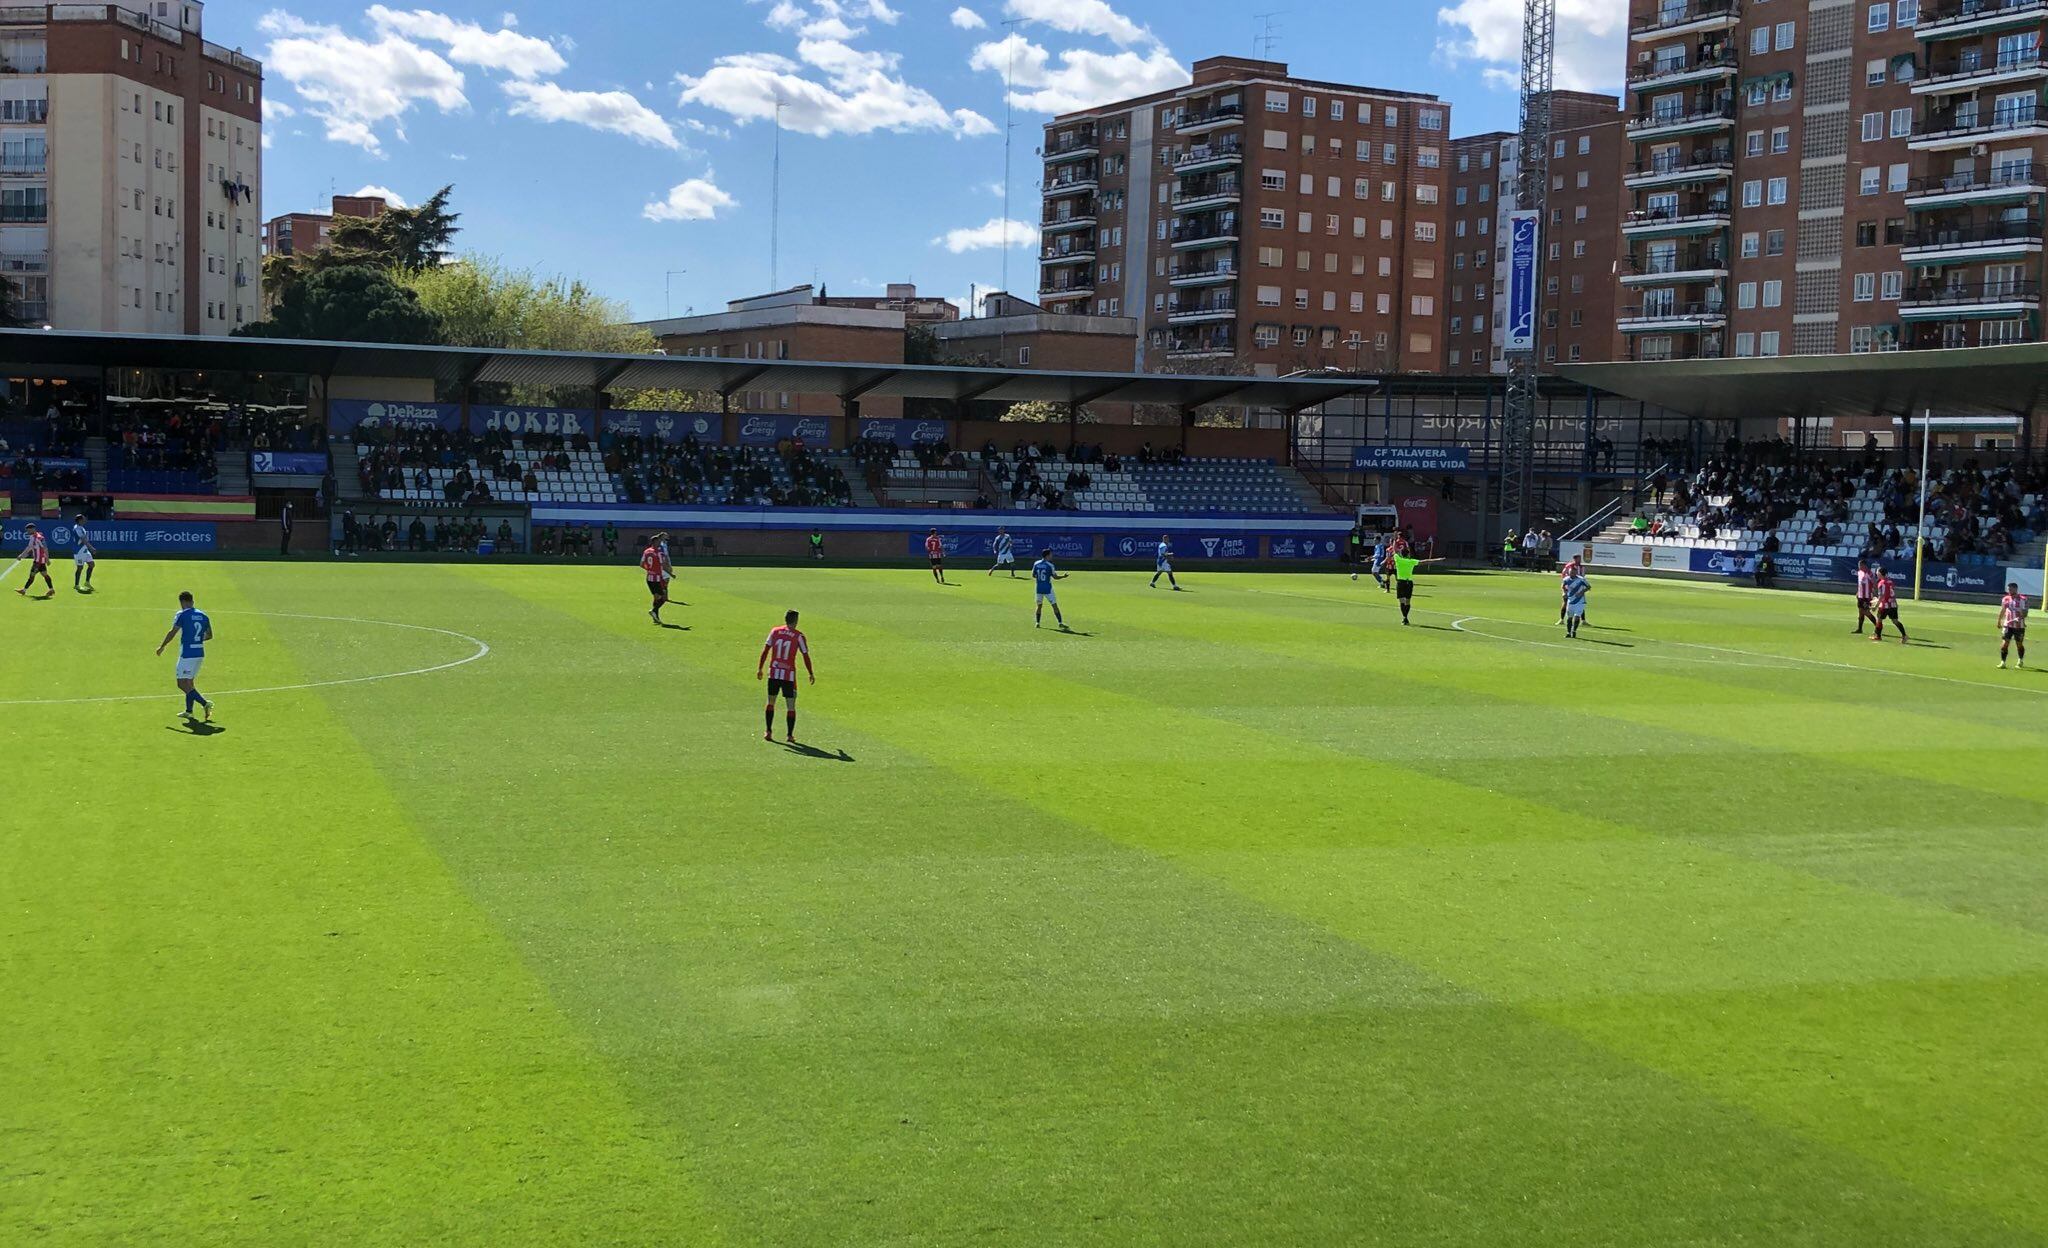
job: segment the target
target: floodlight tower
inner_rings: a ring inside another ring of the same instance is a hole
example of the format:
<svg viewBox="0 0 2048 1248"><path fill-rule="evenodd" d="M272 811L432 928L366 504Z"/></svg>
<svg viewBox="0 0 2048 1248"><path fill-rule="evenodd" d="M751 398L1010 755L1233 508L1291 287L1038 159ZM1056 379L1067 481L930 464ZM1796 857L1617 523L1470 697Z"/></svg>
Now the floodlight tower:
<svg viewBox="0 0 2048 1248"><path fill-rule="evenodd" d="M1510 280L1508 322L1509 371L1502 431L1498 512L1503 524L1525 528L1534 522L1537 503L1534 464L1539 401L1538 382L1541 357L1541 283L1543 228L1547 223L1557 0L1525 0L1520 83L1520 120L1517 157L1516 218L1510 233Z"/></svg>

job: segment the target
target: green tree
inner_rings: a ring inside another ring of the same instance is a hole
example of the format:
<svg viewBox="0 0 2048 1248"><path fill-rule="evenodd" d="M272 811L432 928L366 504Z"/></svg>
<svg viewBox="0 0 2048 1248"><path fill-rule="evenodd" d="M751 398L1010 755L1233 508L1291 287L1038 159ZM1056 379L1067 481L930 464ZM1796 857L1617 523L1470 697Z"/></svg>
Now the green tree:
<svg viewBox="0 0 2048 1248"><path fill-rule="evenodd" d="M720 397L716 392L694 391L675 389L645 389L639 390L614 392L611 397L610 407L616 410L629 411L713 412L721 409Z"/></svg>
<svg viewBox="0 0 2048 1248"><path fill-rule="evenodd" d="M408 208L391 207L374 218L339 218L333 224L324 247L289 255L274 255L264 259L262 273L266 303L275 306L312 274L336 268L363 267L416 273L442 265L450 253L460 214L447 211L453 186L444 186L425 202Z"/></svg>
<svg viewBox="0 0 2048 1248"><path fill-rule="evenodd" d="M1025 401L1009 404L1000 414L998 420L1010 423L1066 423L1068 419L1067 404L1047 401ZM1077 423L1086 424L1098 423L1098 415L1084 404L1077 413Z"/></svg>
<svg viewBox="0 0 2048 1248"><path fill-rule="evenodd" d="M27 325L20 315L19 298L18 292L13 282L5 277L0 277L0 328L21 328Z"/></svg>
<svg viewBox="0 0 2048 1248"><path fill-rule="evenodd" d="M236 330L237 336L294 339L431 344L441 341L440 325L434 314L422 307L416 295L378 270L357 265L323 269L302 278L278 301L267 318Z"/></svg>
<svg viewBox="0 0 2048 1248"><path fill-rule="evenodd" d="M445 342L454 346L619 353L653 353L656 343L650 332L631 323L625 306L601 296L580 281L512 269L489 257L465 257L459 261L416 269L394 266L391 277L417 294L422 306L440 319Z"/></svg>

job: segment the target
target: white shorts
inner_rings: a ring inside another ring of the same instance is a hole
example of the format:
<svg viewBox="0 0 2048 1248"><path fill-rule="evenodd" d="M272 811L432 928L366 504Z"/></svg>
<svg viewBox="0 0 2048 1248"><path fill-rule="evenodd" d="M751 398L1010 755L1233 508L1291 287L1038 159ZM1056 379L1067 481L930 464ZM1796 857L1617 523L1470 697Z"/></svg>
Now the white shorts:
<svg viewBox="0 0 2048 1248"><path fill-rule="evenodd" d="M73 553L74 563L83 566L91 566L96 562L95 557L91 550L81 549Z"/></svg>
<svg viewBox="0 0 2048 1248"><path fill-rule="evenodd" d="M175 678L179 680L195 680L203 662L203 656L199 657L181 657L176 665Z"/></svg>
<svg viewBox="0 0 2048 1248"><path fill-rule="evenodd" d="M1050 604L1057 607L1056 594L1052 591L1047 591L1035 594L1035 602Z"/></svg>
<svg viewBox="0 0 2048 1248"><path fill-rule="evenodd" d="M1155 566L1155 574L1162 573L1170 573L1172 570L1171 562L1167 560L1157 560Z"/></svg>
<svg viewBox="0 0 2048 1248"><path fill-rule="evenodd" d="M995 563L999 566L1006 566L1014 564L1014 556L1010 553L1005 552L996 554L995 559Z"/></svg>
<svg viewBox="0 0 2048 1248"><path fill-rule="evenodd" d="M1568 618L1583 618L1587 609L1583 601L1575 604L1567 603L1565 609Z"/></svg>

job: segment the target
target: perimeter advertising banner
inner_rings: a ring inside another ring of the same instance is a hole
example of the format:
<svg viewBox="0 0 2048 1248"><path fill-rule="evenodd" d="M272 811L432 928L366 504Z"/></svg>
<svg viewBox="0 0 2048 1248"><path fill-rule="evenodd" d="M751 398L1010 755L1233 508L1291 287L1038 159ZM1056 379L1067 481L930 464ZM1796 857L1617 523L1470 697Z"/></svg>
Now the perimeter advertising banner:
<svg viewBox="0 0 2048 1248"><path fill-rule="evenodd" d="M174 521L116 521L88 521L86 527L95 548L110 551L131 551L157 553L212 552L217 546L216 525L210 522ZM67 557L74 546L71 523L45 520L37 522L53 554ZM9 547L9 559L26 543L28 518L11 518L0 524L0 546Z"/></svg>
<svg viewBox="0 0 2048 1248"><path fill-rule="evenodd" d="M317 453L262 451L252 451L251 456L251 472L258 474L276 474L322 476L327 472L328 458L324 452Z"/></svg>
<svg viewBox="0 0 2048 1248"><path fill-rule="evenodd" d="M667 443L681 442L685 437L694 436L701 442L715 443L720 440L722 417L715 413L700 413L657 411L624 411L608 410L602 414L602 430L604 434L654 439Z"/></svg>
<svg viewBox="0 0 2048 1248"><path fill-rule="evenodd" d="M1094 535L1073 533L1051 534L1036 532L1013 533L1013 557L1019 567L1027 567L1039 557L1040 551L1049 547L1055 560L1092 558L1094 549ZM994 533L949 532L940 534L946 556L980 560L992 560L994 556ZM909 551L914 557L925 557L925 535L921 533L908 534Z"/></svg>
<svg viewBox="0 0 2048 1248"><path fill-rule="evenodd" d="M520 407L491 407L477 406L472 408L477 426L485 431L502 432L514 435L541 434L569 437L577 435L593 436L596 428L596 414L593 410Z"/></svg>
<svg viewBox="0 0 2048 1248"><path fill-rule="evenodd" d="M1682 572L1692 571L1693 548L1650 544L1597 542L1583 543L1560 543L1559 558L1565 559L1577 553L1587 565L1594 567L1624 567L1655 571Z"/></svg>
<svg viewBox="0 0 2048 1248"><path fill-rule="evenodd" d="M941 420L878 419L862 419L859 428L859 436L863 439L891 442L898 447L907 449L918 443L947 441L949 434L948 422Z"/></svg>
<svg viewBox="0 0 2048 1248"><path fill-rule="evenodd" d="M464 426L462 408L456 404L377 400L337 400L328 402L328 425L330 433L349 434L360 428L437 428L448 431L460 431Z"/></svg>
<svg viewBox="0 0 2048 1248"><path fill-rule="evenodd" d="M1275 536L1268 539L1268 559L1299 559L1336 561L1343 552L1344 539L1324 534L1310 534L1295 536Z"/></svg>
<svg viewBox="0 0 2048 1248"><path fill-rule="evenodd" d="M1361 471L1384 472L1463 473L1471 471L1471 448L1464 446L1361 446L1353 449L1353 468Z"/></svg>
<svg viewBox="0 0 2048 1248"><path fill-rule="evenodd" d="M773 415L744 415L739 418L737 441L741 445L772 446L789 439L802 438L810 448L826 448L829 444L830 430L827 418Z"/></svg>
<svg viewBox="0 0 2048 1248"><path fill-rule="evenodd" d="M1537 306L1536 288L1540 238L1540 213L1533 210L1519 210L1509 213L1509 275L1505 349L1511 352L1533 350L1535 343Z"/></svg>

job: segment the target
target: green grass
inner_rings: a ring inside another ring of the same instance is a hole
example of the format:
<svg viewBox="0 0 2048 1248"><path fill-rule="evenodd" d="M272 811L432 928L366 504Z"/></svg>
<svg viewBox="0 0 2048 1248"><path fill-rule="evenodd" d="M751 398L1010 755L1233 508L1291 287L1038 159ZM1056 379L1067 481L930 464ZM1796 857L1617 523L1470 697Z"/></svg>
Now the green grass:
<svg viewBox="0 0 2048 1248"><path fill-rule="evenodd" d="M921 571L686 568L674 631L650 625L634 568L208 564L107 561L97 596L1 602L0 735L10 773L0 848L0 1244L1002 1244L1984 1245L2048 1243L2048 675L1996 670L1991 608L1906 604L1913 648L1854 639L1844 598L1598 578L1586 641L1563 641L1549 576L1427 577L1411 628L1376 589L1331 575L1202 575L1172 595L1135 574L1079 573L1060 586L1076 636L1031 629L1029 585L968 574L940 589ZM802 608L821 674L802 699L810 756L762 743L755 654L785 606ZM220 702L218 734L181 731L169 660L152 656L181 588L195 589L219 632L200 685Z"/></svg>

